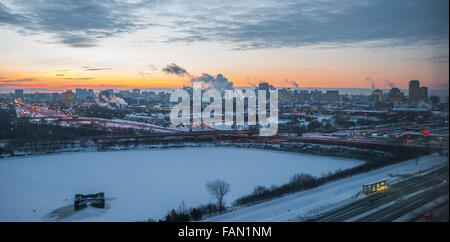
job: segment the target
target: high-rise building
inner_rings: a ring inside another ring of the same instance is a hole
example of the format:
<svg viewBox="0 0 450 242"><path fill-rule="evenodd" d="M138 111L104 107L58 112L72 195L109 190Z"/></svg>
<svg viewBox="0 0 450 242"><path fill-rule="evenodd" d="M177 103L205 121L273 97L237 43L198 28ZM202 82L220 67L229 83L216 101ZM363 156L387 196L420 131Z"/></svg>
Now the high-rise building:
<svg viewBox="0 0 450 242"><path fill-rule="evenodd" d="M322 95L322 100L331 101L339 101L339 91L337 90L327 90L325 94Z"/></svg>
<svg viewBox="0 0 450 242"><path fill-rule="evenodd" d="M266 97L267 99L270 98L270 90L275 90L275 87L272 85L266 82L260 82L258 88L257 87L258 92L260 90L265 90L266 92Z"/></svg>
<svg viewBox="0 0 450 242"><path fill-rule="evenodd" d="M112 89L105 89L107 90L103 90L106 91L108 94L108 96L112 96L114 94L114 90Z"/></svg>
<svg viewBox="0 0 450 242"><path fill-rule="evenodd" d="M15 97L17 98L21 97L19 98L23 97L24 91L23 89L15 89Z"/></svg>
<svg viewBox="0 0 450 242"><path fill-rule="evenodd" d="M70 90L67 90L66 92L62 94L63 100L61 101L65 104L69 105L74 103L75 101L75 97L74 93Z"/></svg>
<svg viewBox="0 0 450 242"><path fill-rule="evenodd" d="M266 90L266 92L269 92L269 90L274 90L275 88L270 84L266 82L260 82L258 88L260 90Z"/></svg>
<svg viewBox="0 0 450 242"><path fill-rule="evenodd" d="M134 95L137 96L141 95L140 94L140 89L135 88L135 89L132 90Z"/></svg>
<svg viewBox="0 0 450 242"><path fill-rule="evenodd" d="M88 91L87 89L77 88L76 89L75 96L77 100L82 100L86 99L88 95Z"/></svg>
<svg viewBox="0 0 450 242"><path fill-rule="evenodd" d="M408 97L409 103L415 103L422 102L420 101L426 102L428 97L428 92L427 87L422 86L421 88L420 86L420 82L417 80L411 80L409 83L409 90Z"/></svg>
<svg viewBox="0 0 450 242"><path fill-rule="evenodd" d="M372 94L372 100L376 101L377 102L382 102L383 98L383 92L379 89L377 89L373 91Z"/></svg>
<svg viewBox="0 0 450 242"><path fill-rule="evenodd" d="M401 89L396 88L392 88L389 93L388 96L388 101L391 103L401 104L404 103L405 97L404 99L404 94L399 90Z"/></svg>
<svg viewBox="0 0 450 242"><path fill-rule="evenodd" d="M59 101L60 98L60 94L58 93L52 93L52 101Z"/></svg>

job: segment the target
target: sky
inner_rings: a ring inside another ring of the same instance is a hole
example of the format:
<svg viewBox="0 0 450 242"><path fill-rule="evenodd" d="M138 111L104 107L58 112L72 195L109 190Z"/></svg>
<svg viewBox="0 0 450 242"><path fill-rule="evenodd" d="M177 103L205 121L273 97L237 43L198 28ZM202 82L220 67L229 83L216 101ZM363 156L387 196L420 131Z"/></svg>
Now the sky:
<svg viewBox="0 0 450 242"><path fill-rule="evenodd" d="M294 0L277 1L273 0L202 0L198 1L164 0L0 0L0 92L7 92L19 88L28 91L59 91L81 87L97 89L164 88L177 88L190 84L192 80L204 77L229 80L236 86L253 86L264 80L276 86L286 86L344 88L374 88L386 89L393 85L406 90L409 80L418 80L430 89L448 89L449 77L449 0L443 0Z"/></svg>

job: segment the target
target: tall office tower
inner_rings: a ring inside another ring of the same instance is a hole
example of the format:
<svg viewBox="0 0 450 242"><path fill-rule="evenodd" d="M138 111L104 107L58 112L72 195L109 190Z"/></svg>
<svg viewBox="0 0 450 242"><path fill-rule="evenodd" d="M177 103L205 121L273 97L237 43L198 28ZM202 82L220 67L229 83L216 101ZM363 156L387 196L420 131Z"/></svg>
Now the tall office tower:
<svg viewBox="0 0 450 242"><path fill-rule="evenodd" d="M391 103L397 104L401 104L404 103L404 94L399 90L401 89L396 88L392 88L388 94L388 101Z"/></svg>
<svg viewBox="0 0 450 242"><path fill-rule="evenodd" d="M409 103L415 103L422 102L420 101L426 102L428 97L428 92L427 87L420 87L420 82L417 80L411 80L409 83L409 92L408 97Z"/></svg>
<svg viewBox="0 0 450 242"><path fill-rule="evenodd" d="M15 89L15 97L18 98L20 97L21 99L23 96L24 90L22 89Z"/></svg>

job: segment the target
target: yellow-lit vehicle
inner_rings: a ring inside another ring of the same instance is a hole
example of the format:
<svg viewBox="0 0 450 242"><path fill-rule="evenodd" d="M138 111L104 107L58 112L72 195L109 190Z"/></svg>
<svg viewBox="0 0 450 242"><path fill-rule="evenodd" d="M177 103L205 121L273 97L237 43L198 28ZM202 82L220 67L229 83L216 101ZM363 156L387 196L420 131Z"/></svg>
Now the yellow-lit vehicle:
<svg viewBox="0 0 450 242"><path fill-rule="evenodd" d="M390 178L386 178L381 180L380 181L368 184L364 184L363 187L363 194L369 194L374 193L378 191L384 190L384 189L388 188L387 182L389 179Z"/></svg>

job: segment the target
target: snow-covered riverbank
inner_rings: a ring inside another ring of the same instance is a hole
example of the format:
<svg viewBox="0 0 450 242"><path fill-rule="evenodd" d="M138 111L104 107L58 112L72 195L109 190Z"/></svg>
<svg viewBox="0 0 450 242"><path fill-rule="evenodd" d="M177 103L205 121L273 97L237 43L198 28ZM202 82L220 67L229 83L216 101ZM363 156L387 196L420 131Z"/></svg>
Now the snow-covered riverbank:
<svg viewBox="0 0 450 242"><path fill-rule="evenodd" d="M206 193L205 185L207 181L219 178L230 183L232 190L226 198L228 203L241 196L250 193L256 185L279 185L287 182L291 176L297 173L307 173L316 176L340 169L345 169L361 165L364 161L293 153L228 147L230 148L190 148L136 151L98 152L69 153L31 157L0 159L0 221L32 221L53 220L46 215L55 210L66 213L62 221L137 221L151 218L158 219L165 215L169 209L176 208L184 200L187 206L194 206L214 200ZM105 192L108 207L104 210L91 208L72 214L70 211L74 194L79 193Z"/></svg>
<svg viewBox="0 0 450 242"><path fill-rule="evenodd" d="M448 164L448 156L442 156L436 153L416 159L410 160L380 168L376 170L335 181L313 189L296 193L251 206L245 207L217 216L206 219L203 221L226 222L253 222L257 221L261 222L268 221L301 221L302 217L308 217L351 202L361 198L360 193L363 184L367 184L381 179L390 177L389 183L394 183L416 173L426 171Z"/></svg>

